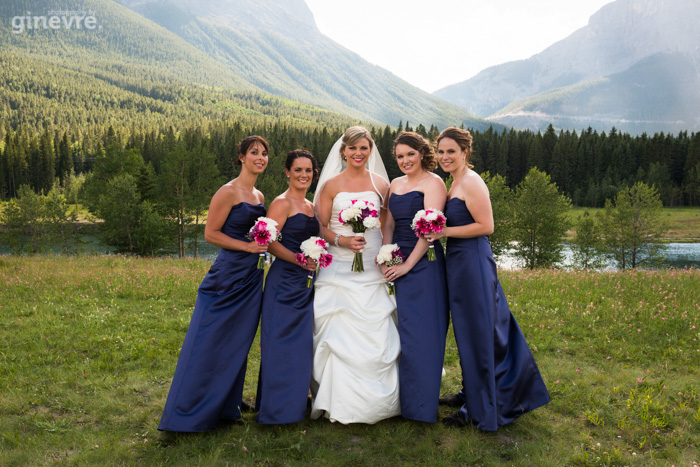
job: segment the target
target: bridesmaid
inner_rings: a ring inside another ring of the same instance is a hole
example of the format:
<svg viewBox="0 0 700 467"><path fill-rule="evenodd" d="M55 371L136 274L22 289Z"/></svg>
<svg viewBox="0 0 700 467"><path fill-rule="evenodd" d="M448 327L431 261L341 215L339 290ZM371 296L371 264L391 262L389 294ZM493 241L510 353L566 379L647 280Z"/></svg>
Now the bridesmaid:
<svg viewBox="0 0 700 467"><path fill-rule="evenodd" d="M493 231L494 224L488 190L485 184L469 162L472 140L471 134L467 130L451 127L444 130L438 137L438 160L443 170L451 174L453 179L446 206L447 227L440 233L427 236L428 241L448 237L446 261L449 303L462 371L464 403L458 411L442 420L446 425L461 427L471 424L480 430L494 431L524 414L549 402L550 398L532 354L515 319L510 311L503 291L499 283L488 237ZM451 396L449 400L457 400L459 396Z"/></svg>
<svg viewBox="0 0 700 467"><path fill-rule="evenodd" d="M310 237L319 235L320 226L314 215L313 204L305 198L307 190L318 174L317 160L308 151L294 150L288 154L285 164L286 175L289 179L289 188L271 203L268 216L277 221L281 234L281 240L271 244L268 249L276 258L267 275L263 297L261 331L261 367L257 398L258 422L262 424L282 424L299 422L305 419L312 370L313 348L313 307L314 287L307 288L307 275L315 270L316 264L311 259L305 267L296 262L295 254L300 252L300 244Z"/></svg>
<svg viewBox="0 0 700 467"><path fill-rule="evenodd" d="M414 132L401 132L394 142L394 150L397 164L405 175L392 180L389 193L389 211L382 230L385 243L397 243L406 259L402 264L390 267L382 266L385 279L395 282L399 333L401 345L401 355L399 367L401 415L406 418L431 423L436 422L448 322L447 296L444 253L439 241L435 245L436 261L429 261L427 257L428 243L425 239L417 237L410 225L417 211L424 209L444 210L446 196L446 188L441 178L430 172L437 167L437 161L432 148L424 138Z"/></svg>
<svg viewBox="0 0 700 467"><path fill-rule="evenodd" d="M245 236L258 217L266 215L262 193L254 187L257 178L267 167L269 146L266 140L259 136L249 136L240 142L236 164L241 166L240 175L220 188L212 198L205 230L205 240L222 248L199 288L194 311L180 354L176 370L159 427L162 431L197 432L213 430L219 423L239 420L248 353L257 330L262 298L263 270L257 269L259 254L266 252L267 247L247 240Z"/></svg>

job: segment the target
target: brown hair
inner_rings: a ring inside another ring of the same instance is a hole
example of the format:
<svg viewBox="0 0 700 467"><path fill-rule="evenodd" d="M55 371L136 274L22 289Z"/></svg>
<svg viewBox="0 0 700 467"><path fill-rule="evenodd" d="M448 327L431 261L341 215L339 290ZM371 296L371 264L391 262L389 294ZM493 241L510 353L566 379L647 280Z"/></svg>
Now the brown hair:
<svg viewBox="0 0 700 467"><path fill-rule="evenodd" d="M354 126L347 129L342 138L341 146L339 152L342 159L345 148L349 145L353 145L359 141L360 139L365 138L369 141L370 145L370 150L374 149L374 142L370 133L366 128L359 126Z"/></svg>
<svg viewBox="0 0 700 467"><path fill-rule="evenodd" d="M312 165L313 175L313 180L316 180L318 178L319 172L318 164L316 158L309 152L305 150L301 149L296 149L289 152L286 159L285 164L285 168L290 171L295 159L302 158L307 158L311 161Z"/></svg>
<svg viewBox="0 0 700 467"><path fill-rule="evenodd" d="M437 145L444 138L448 138L454 140L459 145L462 150L467 152L465 161L468 168L473 168L473 166L469 160L472 154L472 136L468 130L466 130L454 127L448 127L440 133L436 141Z"/></svg>
<svg viewBox="0 0 700 467"><path fill-rule="evenodd" d="M258 143L264 147L265 151L269 152L269 144L262 136L252 135L245 138L239 143L238 150L238 157L234 162L241 167L242 163L239 156L245 156L250 148L255 144Z"/></svg>
<svg viewBox="0 0 700 467"><path fill-rule="evenodd" d="M427 140L420 135L414 132L408 132L402 131L394 141L394 150L398 144L403 144L408 146L417 151L421 154L421 165L424 171L433 171L438 165L434 150Z"/></svg>

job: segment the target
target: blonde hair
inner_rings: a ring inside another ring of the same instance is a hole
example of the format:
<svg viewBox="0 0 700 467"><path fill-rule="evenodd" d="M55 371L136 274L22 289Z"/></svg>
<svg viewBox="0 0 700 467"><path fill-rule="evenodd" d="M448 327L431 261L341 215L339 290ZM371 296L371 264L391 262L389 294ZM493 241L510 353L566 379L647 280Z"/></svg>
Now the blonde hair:
<svg viewBox="0 0 700 467"><path fill-rule="evenodd" d="M369 141L370 145L370 150L374 149L374 142L370 133L366 128L359 126L354 126L347 129L343 136L339 152L340 152L340 157L342 158L345 148L349 145L353 145L357 143L360 139L365 138Z"/></svg>

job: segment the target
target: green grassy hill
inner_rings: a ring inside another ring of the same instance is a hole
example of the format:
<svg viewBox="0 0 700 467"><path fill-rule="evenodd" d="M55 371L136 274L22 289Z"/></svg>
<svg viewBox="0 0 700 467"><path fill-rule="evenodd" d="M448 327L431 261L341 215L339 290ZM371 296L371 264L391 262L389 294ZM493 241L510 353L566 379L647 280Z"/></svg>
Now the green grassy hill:
<svg viewBox="0 0 700 467"><path fill-rule="evenodd" d="M111 124L115 129L135 127L139 128L196 126L208 122L235 120L244 124L253 124L278 122L304 126L339 128L354 124L357 120L314 106L270 95L231 72L226 66L196 49L174 34L116 3L105 0L75 0L64 2L16 1L0 3L0 16L8 20L0 22L0 127L27 127L36 131L73 128L81 132L102 131ZM32 27L36 16L50 17L53 10L95 11L96 29L56 28ZM13 18L28 16L32 19L17 21Z"/></svg>
<svg viewBox="0 0 700 467"><path fill-rule="evenodd" d="M326 37L317 29L312 14L302 0L268 0L264 2L245 0L223 0L213 3L202 0L117 0L157 23L169 29L203 52L225 64L237 75L269 93L290 98L377 123L397 125L400 120L427 125L435 124L441 127L464 124L469 127L485 130L492 124L472 115L464 109L437 98L407 83L381 67L372 64Z"/></svg>

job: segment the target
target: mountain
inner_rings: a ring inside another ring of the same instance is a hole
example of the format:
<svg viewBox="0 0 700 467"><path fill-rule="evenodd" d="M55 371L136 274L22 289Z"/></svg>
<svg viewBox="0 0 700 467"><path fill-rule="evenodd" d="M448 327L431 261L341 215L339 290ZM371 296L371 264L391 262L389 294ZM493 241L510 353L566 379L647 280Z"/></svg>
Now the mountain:
<svg viewBox="0 0 700 467"><path fill-rule="evenodd" d="M590 126L599 130L609 130L612 126L634 134L688 130L700 131L700 3L696 0L617 0L604 6L590 18L588 25L533 57L488 68L469 80L435 91L435 95L465 108L492 121L524 129L544 130L550 123L559 128L580 129Z"/></svg>
<svg viewBox="0 0 700 467"><path fill-rule="evenodd" d="M123 6L109 0L65 0L60 3L35 0L0 2L0 16L11 21L0 21L0 127L8 124L13 128L25 126L41 131L45 128L64 131L70 126L74 133L101 132L110 125L118 131L136 126L141 129L194 126L235 121L247 127L276 123L321 129L344 128L356 121L347 116L309 105L270 95L233 73L228 67L189 44L175 34ZM94 29L87 28L87 21L78 28L75 19L82 16L95 17ZM50 21L55 15L57 28L52 28Z"/></svg>
<svg viewBox="0 0 700 467"><path fill-rule="evenodd" d="M223 64L201 52L172 33L111 0L48 0L6 0L0 3L0 14L4 20L0 22L0 45L3 51L52 63L64 67L87 72L110 73L127 78L133 76L143 81L164 82L173 81L190 82L241 90L256 90L255 86L231 72ZM76 18L91 12L96 24L92 30L82 25L77 28ZM52 28L47 22L54 15L58 20L58 28Z"/></svg>
<svg viewBox="0 0 700 467"><path fill-rule="evenodd" d="M117 0L122 4L176 34L190 44L226 66L235 74L263 91L321 107L357 118L383 124L397 125L401 120L417 124L445 126L462 124L479 129L488 129L489 122L475 118L466 110L437 98L407 83L381 67L373 65L325 36L318 30L311 12L303 0L267 0L263 2L251 0Z"/></svg>

